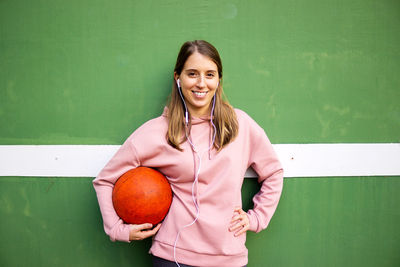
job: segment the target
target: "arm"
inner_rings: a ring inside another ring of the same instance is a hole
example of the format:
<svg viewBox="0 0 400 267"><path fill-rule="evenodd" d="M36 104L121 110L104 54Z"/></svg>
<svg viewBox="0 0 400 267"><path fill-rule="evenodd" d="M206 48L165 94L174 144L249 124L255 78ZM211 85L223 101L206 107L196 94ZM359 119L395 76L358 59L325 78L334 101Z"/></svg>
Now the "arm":
<svg viewBox="0 0 400 267"><path fill-rule="evenodd" d="M103 220L105 231L112 241L123 241L128 242L131 240L139 240L155 234L159 227L155 227L153 230L149 230L152 226L151 224L133 225L125 224L116 213L112 201L112 193L115 183L120 176L130 169L140 166L140 162L132 141L133 141L132 135L125 142L93 181L93 185L95 189L97 196Z"/></svg>
<svg viewBox="0 0 400 267"><path fill-rule="evenodd" d="M249 230L256 232L259 232L267 227L276 209L281 195L283 184L283 169L275 152L268 138L263 129L251 120L251 134L250 147L251 145L249 164L255 171L259 175L258 180L261 185L260 190L253 198L254 207L247 212L249 220Z"/></svg>

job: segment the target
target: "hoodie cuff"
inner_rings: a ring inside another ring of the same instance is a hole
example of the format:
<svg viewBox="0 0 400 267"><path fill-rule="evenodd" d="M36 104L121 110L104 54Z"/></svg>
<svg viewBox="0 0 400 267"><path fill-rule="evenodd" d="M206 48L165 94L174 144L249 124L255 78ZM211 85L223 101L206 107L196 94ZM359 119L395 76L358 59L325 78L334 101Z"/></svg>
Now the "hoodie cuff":
<svg viewBox="0 0 400 267"><path fill-rule="evenodd" d="M127 224L120 224L114 232L114 234L110 236L111 241L115 242L116 241L120 241L129 243L131 242L129 239L131 225Z"/></svg>
<svg viewBox="0 0 400 267"><path fill-rule="evenodd" d="M250 225L249 226L249 230L255 232L259 232L259 225L257 216L252 209L247 212L247 217L248 215Z"/></svg>

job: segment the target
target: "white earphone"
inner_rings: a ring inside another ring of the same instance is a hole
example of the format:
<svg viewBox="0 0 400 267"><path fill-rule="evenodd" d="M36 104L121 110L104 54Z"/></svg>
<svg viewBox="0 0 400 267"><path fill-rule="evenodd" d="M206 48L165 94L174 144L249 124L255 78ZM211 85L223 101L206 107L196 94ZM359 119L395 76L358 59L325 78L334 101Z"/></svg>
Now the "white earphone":
<svg viewBox="0 0 400 267"><path fill-rule="evenodd" d="M176 83L177 83L179 93L182 100L184 104L185 108L185 123L187 127L189 122L188 114L188 110L186 104L186 103L182 94L180 83L180 79L177 79Z"/></svg>

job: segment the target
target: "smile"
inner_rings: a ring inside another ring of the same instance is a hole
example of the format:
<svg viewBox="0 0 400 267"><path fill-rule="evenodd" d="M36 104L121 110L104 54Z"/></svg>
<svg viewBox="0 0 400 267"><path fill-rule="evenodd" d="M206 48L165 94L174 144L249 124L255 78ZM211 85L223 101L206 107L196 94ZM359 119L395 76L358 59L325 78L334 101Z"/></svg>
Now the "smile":
<svg viewBox="0 0 400 267"><path fill-rule="evenodd" d="M200 91L202 92L198 91L191 91L193 92L195 96L199 97L203 97L209 92L205 91Z"/></svg>

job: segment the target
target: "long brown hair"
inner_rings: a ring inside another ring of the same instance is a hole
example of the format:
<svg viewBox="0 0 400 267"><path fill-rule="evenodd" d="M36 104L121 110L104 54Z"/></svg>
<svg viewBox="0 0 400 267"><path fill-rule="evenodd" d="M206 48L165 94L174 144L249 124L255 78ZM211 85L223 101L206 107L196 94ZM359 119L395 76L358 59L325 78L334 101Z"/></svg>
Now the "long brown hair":
<svg viewBox="0 0 400 267"><path fill-rule="evenodd" d="M178 55L175 67L174 72L180 75L183 69L185 63L189 56L196 52L197 52L211 59L217 66L220 82L215 94L215 107L214 111L213 122L216 127L216 135L214 145L215 148L219 151L236 138L238 131L238 124L235 112L232 107L228 102L223 92L222 83L222 63L217 49L209 43L203 40L197 40L193 41L188 41L183 44ZM186 130L190 131L191 123L189 115L189 125L187 130L185 126L184 114L185 110L184 105L180 97L177 85L174 80L168 103L168 125L167 140L170 145L178 150L182 150L180 146L187 138L185 134L184 134Z"/></svg>

